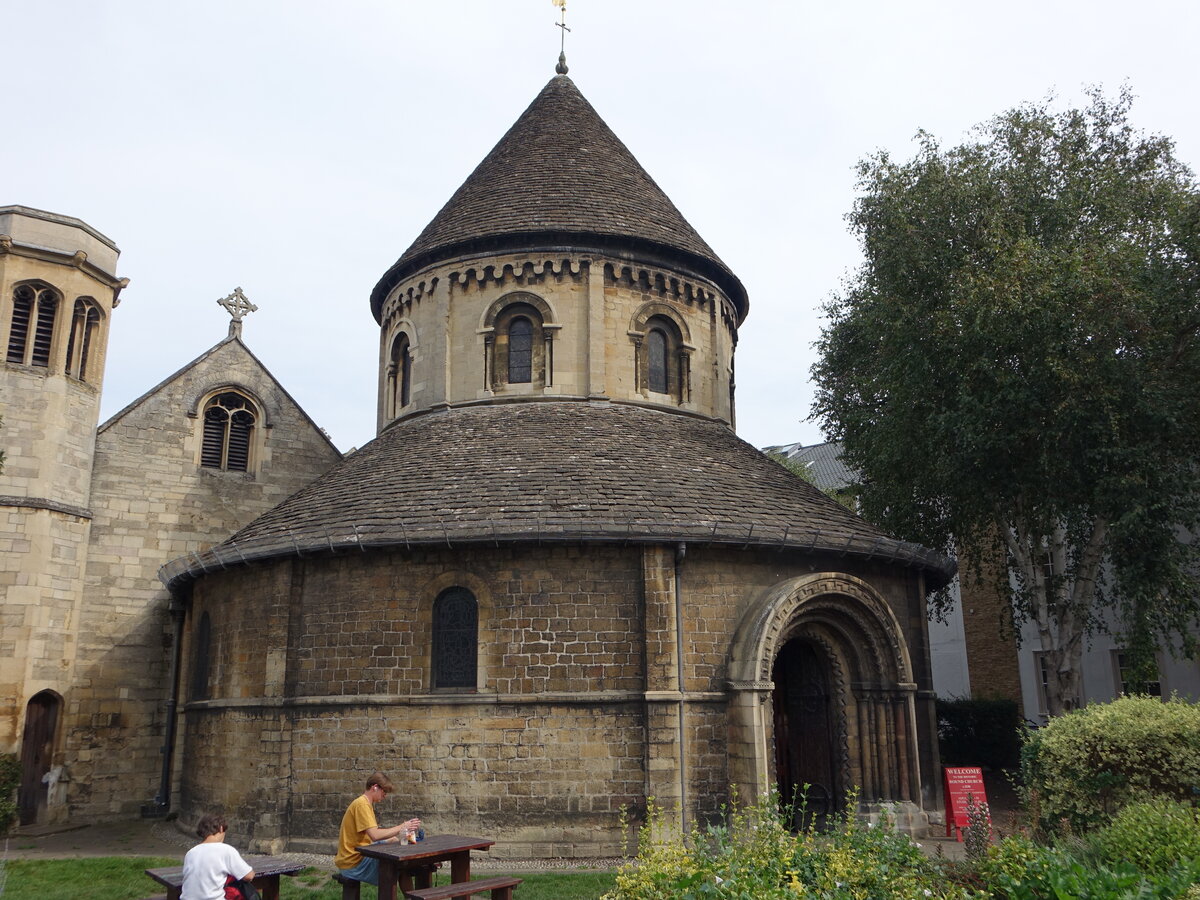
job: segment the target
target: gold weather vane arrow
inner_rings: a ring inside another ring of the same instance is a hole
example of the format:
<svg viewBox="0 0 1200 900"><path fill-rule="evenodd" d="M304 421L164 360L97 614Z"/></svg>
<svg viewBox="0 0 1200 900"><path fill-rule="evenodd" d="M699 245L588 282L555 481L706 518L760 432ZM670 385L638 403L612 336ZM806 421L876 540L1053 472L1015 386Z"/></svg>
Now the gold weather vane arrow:
<svg viewBox="0 0 1200 900"><path fill-rule="evenodd" d="M571 30L565 23L565 17L567 0L552 0L552 4L560 9L561 17L560 21L554 24L561 29L560 54L559 59L555 70L557 74L566 75L568 71L565 54L565 34Z"/></svg>

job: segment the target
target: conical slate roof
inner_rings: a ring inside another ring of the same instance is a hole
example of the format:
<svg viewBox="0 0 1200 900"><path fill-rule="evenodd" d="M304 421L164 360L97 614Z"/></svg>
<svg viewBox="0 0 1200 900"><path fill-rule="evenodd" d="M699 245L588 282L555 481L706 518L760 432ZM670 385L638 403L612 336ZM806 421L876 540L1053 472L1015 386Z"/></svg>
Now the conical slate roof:
<svg viewBox="0 0 1200 900"><path fill-rule="evenodd" d="M452 408L404 419L319 479L218 546L167 564L159 575L174 587L214 570L272 557L359 551L370 548L535 542L618 541L624 543L694 543L795 549L896 562L925 570L931 586L941 586L953 575L953 562L926 548L892 539L762 454L718 421L632 405L578 401L544 401Z"/></svg>
<svg viewBox="0 0 1200 900"><path fill-rule="evenodd" d="M466 253L575 248L672 263L716 282L745 317L748 304L746 290L595 111L567 75L555 76L377 285L371 296L372 309L378 319L384 298L397 283L427 265Z"/></svg>

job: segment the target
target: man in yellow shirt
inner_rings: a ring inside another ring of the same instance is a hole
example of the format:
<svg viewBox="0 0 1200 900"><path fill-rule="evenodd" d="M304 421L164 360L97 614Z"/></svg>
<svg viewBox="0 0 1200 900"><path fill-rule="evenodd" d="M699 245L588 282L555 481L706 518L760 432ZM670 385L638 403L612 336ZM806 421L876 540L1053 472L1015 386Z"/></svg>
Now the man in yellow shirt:
<svg viewBox="0 0 1200 900"><path fill-rule="evenodd" d="M383 773L375 772L367 779L365 792L351 802L344 815L341 823L335 864L346 877L374 885L378 885L378 860L364 856L355 848L371 843L399 843L401 836L417 832L421 825L420 819L412 818L397 826L383 828L378 825L374 811L374 805L384 799L395 787Z"/></svg>

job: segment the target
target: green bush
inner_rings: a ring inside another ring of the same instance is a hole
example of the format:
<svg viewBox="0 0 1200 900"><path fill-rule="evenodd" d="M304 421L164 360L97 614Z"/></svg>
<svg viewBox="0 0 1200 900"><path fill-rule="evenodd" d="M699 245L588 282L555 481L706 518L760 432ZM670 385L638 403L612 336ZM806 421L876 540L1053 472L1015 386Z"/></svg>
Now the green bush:
<svg viewBox="0 0 1200 900"><path fill-rule="evenodd" d="M21 770L18 758L13 754L2 754L0 758L0 834L5 834L16 818L17 812L16 792L20 782Z"/></svg>
<svg viewBox="0 0 1200 900"><path fill-rule="evenodd" d="M940 753L943 764L952 766L979 765L994 770L1015 768L1019 760L1021 719L1017 703L1010 699L960 699L938 700L936 704Z"/></svg>
<svg viewBox="0 0 1200 900"><path fill-rule="evenodd" d="M1179 866L1169 872L1151 876L1126 863L1109 865L1088 863L1061 849L1040 847L1025 842L1006 867L993 870L986 879L989 895L996 900L1036 900L1076 898L1091 900L1175 900L1186 895L1200 871L1194 867Z"/></svg>
<svg viewBox="0 0 1200 900"><path fill-rule="evenodd" d="M1169 873L1181 864L1200 865L1200 812L1188 805L1164 797L1130 804L1122 809L1110 824L1092 834L1090 843L1100 858L1106 862L1127 861L1146 873L1157 875Z"/></svg>
<svg viewBox="0 0 1200 900"><path fill-rule="evenodd" d="M1200 785L1200 706L1174 698L1166 702L1147 697L1125 697L1106 704L1093 704L1050 721L1045 727L1029 733L1021 752L1022 799L1039 829L1054 833L1066 828L1080 833L1107 822L1118 810L1130 803L1161 796L1182 800L1192 797L1194 787Z"/></svg>
<svg viewBox="0 0 1200 900"><path fill-rule="evenodd" d="M686 838L666 821L661 809L650 803L646 822L639 831L639 859L618 871L616 888L602 900L794 900L798 896L822 897L829 900L935 898L962 900L971 895L959 886L947 884L937 863L928 859L908 837L884 828L861 824L853 814L844 814L832 831L822 833L809 829L798 834L789 832L790 810L781 810L776 796L766 795L751 807L733 812L727 824L697 829ZM851 796L846 809L856 809L856 798Z"/></svg>

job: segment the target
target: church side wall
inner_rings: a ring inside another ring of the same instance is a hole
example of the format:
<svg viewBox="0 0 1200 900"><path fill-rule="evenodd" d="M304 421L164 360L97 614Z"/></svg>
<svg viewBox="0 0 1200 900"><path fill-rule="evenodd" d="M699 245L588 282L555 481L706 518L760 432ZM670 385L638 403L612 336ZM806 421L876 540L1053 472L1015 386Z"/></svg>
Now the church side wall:
<svg viewBox="0 0 1200 900"><path fill-rule="evenodd" d="M163 562L217 543L327 470L338 459L335 451L239 343L228 342L109 425L98 436L93 492L94 521L81 622L78 671L67 709L71 785L67 791L72 813L92 820L132 815L154 798L159 786L170 651L175 632L168 611L169 597L156 575ZM253 393L264 404L270 422L257 471L252 474L201 468L198 463L199 418L187 414L205 392L230 383Z"/></svg>

